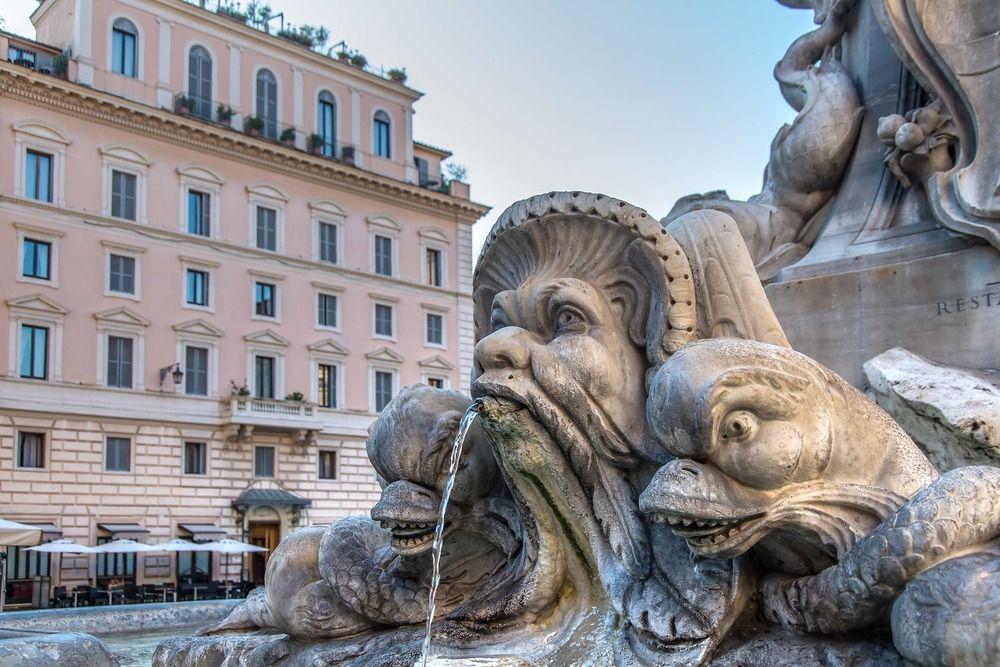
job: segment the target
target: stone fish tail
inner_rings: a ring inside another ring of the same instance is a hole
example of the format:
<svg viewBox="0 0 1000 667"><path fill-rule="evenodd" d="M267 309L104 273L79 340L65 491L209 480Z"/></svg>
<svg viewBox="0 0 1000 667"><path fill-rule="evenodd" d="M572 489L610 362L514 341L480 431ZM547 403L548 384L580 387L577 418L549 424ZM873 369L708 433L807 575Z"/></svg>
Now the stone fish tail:
<svg viewBox="0 0 1000 667"><path fill-rule="evenodd" d="M1000 508L995 504L1000 492L1000 468L989 466L970 466L949 471L920 491L870 534L858 541L840 562L813 576L795 577L771 575L762 584L764 614L768 620L790 627L821 633L840 633L886 623L893 602L913 577L969 547L986 543L1000 535Z"/></svg>

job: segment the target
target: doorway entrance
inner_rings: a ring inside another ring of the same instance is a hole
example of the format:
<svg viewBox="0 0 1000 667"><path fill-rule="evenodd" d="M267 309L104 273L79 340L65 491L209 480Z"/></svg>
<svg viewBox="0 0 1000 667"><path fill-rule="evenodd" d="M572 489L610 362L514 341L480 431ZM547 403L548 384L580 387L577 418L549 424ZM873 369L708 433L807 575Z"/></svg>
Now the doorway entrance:
<svg viewBox="0 0 1000 667"><path fill-rule="evenodd" d="M280 539L280 522L266 522L250 521L249 526L249 542L254 545L266 548L268 553L259 552L250 554L250 579L254 584L263 585L266 565L268 557L277 545Z"/></svg>

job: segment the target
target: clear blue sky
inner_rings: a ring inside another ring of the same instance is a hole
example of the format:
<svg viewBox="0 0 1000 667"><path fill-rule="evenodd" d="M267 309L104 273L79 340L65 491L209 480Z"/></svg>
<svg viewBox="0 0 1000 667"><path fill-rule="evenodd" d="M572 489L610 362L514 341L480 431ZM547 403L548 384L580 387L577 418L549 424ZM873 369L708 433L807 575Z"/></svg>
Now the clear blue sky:
<svg viewBox="0 0 1000 667"><path fill-rule="evenodd" d="M344 39L376 65L407 67L410 85L427 94L416 104L415 138L453 150L455 161L467 166L474 199L495 208L475 229L476 248L501 210L517 199L555 189L595 191L622 198L662 217L680 195L720 188L741 199L758 191L771 139L781 124L794 116L781 97L770 71L795 37L813 28L811 11L786 9L773 0L642 0L603 3L592 0L345 0L331 3L314 0L274 0L270 3L293 23L325 24L335 42ZM29 15L36 0L3 0L1 13L9 30L32 37Z"/></svg>

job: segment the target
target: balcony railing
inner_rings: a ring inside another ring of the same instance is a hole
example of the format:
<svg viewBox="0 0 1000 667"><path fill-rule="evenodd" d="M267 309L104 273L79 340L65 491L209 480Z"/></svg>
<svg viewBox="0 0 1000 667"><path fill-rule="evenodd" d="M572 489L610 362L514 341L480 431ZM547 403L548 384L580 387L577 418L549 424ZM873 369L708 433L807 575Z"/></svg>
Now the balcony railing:
<svg viewBox="0 0 1000 667"><path fill-rule="evenodd" d="M226 106L222 105L211 99L185 93L179 93L174 96L173 104L174 112L213 123L228 128L232 128L232 113Z"/></svg>
<svg viewBox="0 0 1000 667"><path fill-rule="evenodd" d="M265 418L271 417L282 418L288 417L293 418L311 419L316 418L315 406L310 403L295 401L291 401L245 396L233 396L230 400L230 411L232 416L260 417Z"/></svg>
<svg viewBox="0 0 1000 667"><path fill-rule="evenodd" d="M230 398L229 403L223 410L223 415L228 431L226 438L228 444L236 445L250 441L254 430L286 432L292 434L296 445L305 446L315 442L317 432L322 430L324 423L317 413L314 405L306 402L263 398L250 396L235 395Z"/></svg>

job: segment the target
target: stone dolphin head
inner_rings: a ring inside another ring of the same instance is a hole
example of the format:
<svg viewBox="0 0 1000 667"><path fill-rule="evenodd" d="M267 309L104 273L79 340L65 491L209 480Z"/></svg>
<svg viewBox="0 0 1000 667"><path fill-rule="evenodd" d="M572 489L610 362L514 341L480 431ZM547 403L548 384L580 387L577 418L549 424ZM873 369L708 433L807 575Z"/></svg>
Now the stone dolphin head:
<svg viewBox="0 0 1000 667"><path fill-rule="evenodd" d="M716 339L691 343L676 354L659 370L651 385L646 414L664 447L679 458L661 467L640 497L640 508L658 522L668 522L696 554L718 558L737 556L754 546L780 569L805 572L830 563L936 474L905 433L883 411L837 375L792 349L744 340Z"/></svg>
<svg viewBox="0 0 1000 667"><path fill-rule="evenodd" d="M431 547L443 489L446 482L448 460L460 420L471 404L470 399L456 392L432 388L425 385L414 385L405 388L394 398L370 427L366 450L383 486L382 497L371 511L372 519L393 532L392 549L402 555L412 555L424 552ZM463 454L449 504L448 519L454 521L473 504L496 489L500 479L499 469L489 443L478 424L473 424L463 448Z"/></svg>

